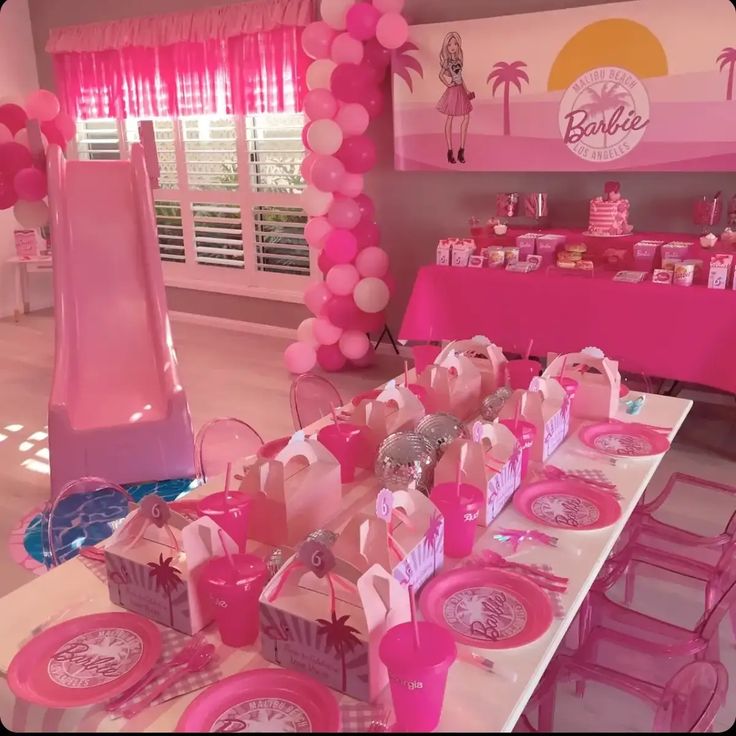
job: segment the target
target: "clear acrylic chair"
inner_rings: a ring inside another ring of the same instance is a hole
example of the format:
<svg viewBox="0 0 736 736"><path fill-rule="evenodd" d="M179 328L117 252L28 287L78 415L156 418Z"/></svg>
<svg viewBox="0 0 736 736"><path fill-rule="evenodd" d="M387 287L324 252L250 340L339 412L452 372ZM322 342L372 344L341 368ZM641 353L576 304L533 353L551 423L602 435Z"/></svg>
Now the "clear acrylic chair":
<svg viewBox="0 0 736 736"><path fill-rule="evenodd" d="M239 472L247 460L256 454L263 444L263 440L257 431L244 421L236 418L217 418L209 421L198 432L195 439L195 466L197 475L204 483L210 478L226 474L228 464L232 467L234 473Z"/></svg>
<svg viewBox="0 0 736 736"><path fill-rule="evenodd" d="M290 395L291 413L295 430L302 429L337 411L342 407L344 402L337 388L328 380L324 377L309 373L305 373L295 378L291 384Z"/></svg>
<svg viewBox="0 0 736 736"><path fill-rule="evenodd" d="M44 554L47 567L52 567L76 556L82 548L96 545L111 535L135 505L135 501L122 486L99 477L85 477L66 483L52 501L48 502L42 516L42 522L45 526L46 548Z"/></svg>

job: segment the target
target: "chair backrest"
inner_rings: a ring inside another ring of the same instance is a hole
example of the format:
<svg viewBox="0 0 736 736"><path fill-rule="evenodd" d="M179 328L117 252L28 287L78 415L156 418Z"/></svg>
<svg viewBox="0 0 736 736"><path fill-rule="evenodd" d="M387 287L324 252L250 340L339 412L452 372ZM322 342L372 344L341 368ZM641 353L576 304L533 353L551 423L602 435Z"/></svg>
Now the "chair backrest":
<svg viewBox="0 0 736 736"><path fill-rule="evenodd" d="M726 547L722 553L713 575L706 585L706 609L695 630L706 640L718 635L718 630L722 620L736 603L736 542Z"/></svg>
<svg viewBox="0 0 736 736"><path fill-rule="evenodd" d="M710 730L714 720L725 699L728 683L728 673L720 663L698 661L686 665L671 678L665 687L655 714L653 732L704 732Z"/></svg>
<svg viewBox="0 0 736 736"><path fill-rule="evenodd" d="M295 430L301 430L324 417L330 415L333 409L338 409L344 403L337 388L326 378L310 373L305 373L295 378L291 384L290 397L291 412Z"/></svg>
<svg viewBox="0 0 736 736"><path fill-rule="evenodd" d="M206 423L199 431L195 439L195 465L197 476L204 481L225 473L229 464L233 465L233 470L239 470L237 464L254 455L263 444L261 436L247 423L235 418L216 418Z"/></svg>
<svg viewBox="0 0 736 736"><path fill-rule="evenodd" d="M97 477L84 477L67 483L47 505L42 518L46 525L45 536L48 549L44 551L48 567L55 566L75 556L82 547L95 545L107 538L129 513L135 502L128 492L121 486L113 482Z"/></svg>

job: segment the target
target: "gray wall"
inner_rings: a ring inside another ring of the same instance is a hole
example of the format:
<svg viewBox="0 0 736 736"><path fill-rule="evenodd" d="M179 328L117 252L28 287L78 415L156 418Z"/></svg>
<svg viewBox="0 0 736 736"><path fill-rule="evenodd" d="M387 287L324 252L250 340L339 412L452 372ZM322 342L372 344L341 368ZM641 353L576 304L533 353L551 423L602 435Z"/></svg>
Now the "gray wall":
<svg viewBox="0 0 736 736"><path fill-rule="evenodd" d="M488 173L396 172L393 168L392 119L388 110L370 129L378 144L381 162L368 177L368 193L374 197L385 248L389 251L399 287L390 307L390 323L397 331L418 267L434 260L434 250L438 237L465 233L469 216L489 217L493 212L494 194L499 191L547 191L550 196L551 220L558 226L584 226L587 216L587 200L601 192L606 174L556 173ZM638 230L695 231L690 219L692 197L721 190L730 195L736 188L736 177L729 174L632 173L615 175L632 203L632 220ZM212 4L228 4L218 0L124 0L29 0L41 86L52 86L51 66L43 49L50 27L202 7ZM476 18L605 3L601 0L406 0L405 13L412 24ZM296 326L306 311L297 305L265 306L257 300L191 292L175 293L176 308L249 320Z"/></svg>

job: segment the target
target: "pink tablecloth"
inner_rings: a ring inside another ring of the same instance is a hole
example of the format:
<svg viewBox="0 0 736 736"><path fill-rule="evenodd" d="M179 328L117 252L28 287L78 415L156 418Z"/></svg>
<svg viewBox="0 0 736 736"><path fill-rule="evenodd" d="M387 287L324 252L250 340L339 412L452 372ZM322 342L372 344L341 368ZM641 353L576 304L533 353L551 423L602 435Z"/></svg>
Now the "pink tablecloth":
<svg viewBox="0 0 736 736"><path fill-rule="evenodd" d="M510 273L500 270L427 266L419 271L399 335L406 340L450 340L485 335L506 350L522 352L534 338L534 354L544 356L549 351L570 352L594 345L621 362L622 368L651 376L692 382L736 393L736 290L710 290L703 286L681 287L648 283L630 284L611 281L611 274L590 278L539 271L531 274Z"/></svg>

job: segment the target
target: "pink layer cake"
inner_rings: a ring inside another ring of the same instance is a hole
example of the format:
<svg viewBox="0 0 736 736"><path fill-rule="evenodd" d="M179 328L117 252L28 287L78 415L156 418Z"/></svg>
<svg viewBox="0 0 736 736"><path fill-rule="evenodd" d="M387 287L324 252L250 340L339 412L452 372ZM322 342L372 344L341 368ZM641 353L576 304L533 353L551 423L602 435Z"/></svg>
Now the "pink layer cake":
<svg viewBox="0 0 736 736"><path fill-rule="evenodd" d="M590 201L589 222L588 230L591 234L615 236L628 234L634 229L628 222L630 203L628 199L621 199L614 201L598 197Z"/></svg>

